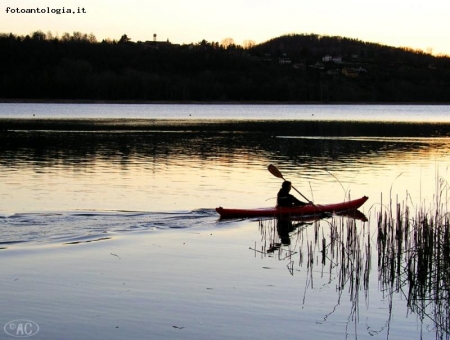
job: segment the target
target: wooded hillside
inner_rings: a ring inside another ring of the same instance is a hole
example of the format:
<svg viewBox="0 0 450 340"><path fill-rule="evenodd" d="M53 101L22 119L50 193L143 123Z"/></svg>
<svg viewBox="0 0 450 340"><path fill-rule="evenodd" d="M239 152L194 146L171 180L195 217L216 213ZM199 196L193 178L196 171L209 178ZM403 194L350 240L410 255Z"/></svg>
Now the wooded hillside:
<svg viewBox="0 0 450 340"><path fill-rule="evenodd" d="M35 32L26 37L0 33L0 99L148 101L267 102L314 102L337 103L341 102L434 103L448 103L450 99L450 58L446 56L434 56L424 52L403 48L396 48L347 38L312 35L287 35L247 48L236 45L223 46L218 43L204 41L194 44L178 45L167 42L150 41L134 43L125 35L117 41L96 41L95 36L76 32L72 35L66 34L59 39L40 32Z"/></svg>

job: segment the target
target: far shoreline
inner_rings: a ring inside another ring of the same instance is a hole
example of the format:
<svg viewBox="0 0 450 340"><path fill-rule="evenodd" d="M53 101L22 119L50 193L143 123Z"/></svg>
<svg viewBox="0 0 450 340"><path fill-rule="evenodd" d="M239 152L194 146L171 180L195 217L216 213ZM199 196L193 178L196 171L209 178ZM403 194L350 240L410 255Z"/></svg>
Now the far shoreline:
<svg viewBox="0 0 450 340"><path fill-rule="evenodd" d="M21 131L41 131L104 132L123 131L141 133L155 133L159 132L166 133L226 133L230 134L243 133L265 133L272 138L276 136L305 136L352 137L358 136L371 137L379 137L381 130L384 137L450 137L450 123L434 122L424 122L360 121L316 120L286 120L282 121L264 120L201 119L176 119L110 118L62 118L42 119L35 117L28 118L0 118L0 138L11 138ZM16 138L21 138L19 133Z"/></svg>
<svg viewBox="0 0 450 340"><path fill-rule="evenodd" d="M450 105L450 102L322 102L312 101L308 102L300 101L158 101L136 100L102 100L80 99L18 99L0 98L0 104L107 104L130 105L212 105L337 105L390 105L394 106L403 105L422 105L427 106L446 105Z"/></svg>

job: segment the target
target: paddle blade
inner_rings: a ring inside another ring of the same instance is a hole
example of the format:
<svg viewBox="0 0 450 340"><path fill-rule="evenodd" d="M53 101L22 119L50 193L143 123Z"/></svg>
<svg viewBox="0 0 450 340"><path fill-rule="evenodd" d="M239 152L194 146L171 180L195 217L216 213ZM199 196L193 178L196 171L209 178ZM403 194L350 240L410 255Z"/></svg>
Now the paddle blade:
<svg viewBox="0 0 450 340"><path fill-rule="evenodd" d="M274 176L280 178L284 180L284 178L282 174L274 165L270 164L268 167L268 171Z"/></svg>

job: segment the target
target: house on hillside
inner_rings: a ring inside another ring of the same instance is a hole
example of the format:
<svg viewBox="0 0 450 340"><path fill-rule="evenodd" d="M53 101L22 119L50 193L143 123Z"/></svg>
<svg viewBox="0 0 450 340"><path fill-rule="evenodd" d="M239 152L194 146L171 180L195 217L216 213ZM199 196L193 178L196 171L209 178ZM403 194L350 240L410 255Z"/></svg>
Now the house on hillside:
<svg viewBox="0 0 450 340"><path fill-rule="evenodd" d="M357 72L358 74L363 73L367 73L367 70L365 68L359 67L355 69L354 68L355 72Z"/></svg>
<svg viewBox="0 0 450 340"><path fill-rule="evenodd" d="M286 57L280 57L279 59L279 63L280 65L291 64L292 62L290 58Z"/></svg>
<svg viewBox="0 0 450 340"><path fill-rule="evenodd" d="M317 69L321 70L325 70L323 69L325 68L323 63L316 62L316 63L308 66L311 68Z"/></svg>
<svg viewBox="0 0 450 340"><path fill-rule="evenodd" d="M334 57L330 55L327 55L322 58L322 61L327 63L328 62L333 62L337 64L343 63L342 62L342 58L343 57L339 56Z"/></svg>
<svg viewBox="0 0 450 340"><path fill-rule="evenodd" d="M329 75L333 76L341 74L341 71L338 69L331 69L327 70L326 74Z"/></svg>
<svg viewBox="0 0 450 340"><path fill-rule="evenodd" d="M286 53L283 53L279 59L279 63L280 65L291 64L292 62L292 60L291 59L287 57Z"/></svg>
<svg viewBox="0 0 450 340"><path fill-rule="evenodd" d="M358 72L356 72L356 70L352 68L344 68L342 69L342 73L345 77L352 78L357 78L358 76Z"/></svg>
<svg viewBox="0 0 450 340"><path fill-rule="evenodd" d="M144 48L160 49L163 48L172 48L181 46L178 44L172 44L167 38L167 41L155 41L157 40L149 41L145 41L143 44Z"/></svg>
<svg viewBox="0 0 450 340"><path fill-rule="evenodd" d="M294 67L292 68L299 69L305 69L306 67L306 62L303 60L299 61L299 62L292 65Z"/></svg>

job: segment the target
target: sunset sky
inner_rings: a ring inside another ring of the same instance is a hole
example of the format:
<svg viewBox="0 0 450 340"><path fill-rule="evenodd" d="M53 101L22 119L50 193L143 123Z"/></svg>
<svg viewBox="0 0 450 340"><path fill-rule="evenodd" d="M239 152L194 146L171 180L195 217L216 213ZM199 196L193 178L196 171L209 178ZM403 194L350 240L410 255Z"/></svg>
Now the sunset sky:
<svg viewBox="0 0 450 340"><path fill-rule="evenodd" d="M264 1L258 0L230 0L226 1L208 0L19 0L0 0L1 5L0 20L0 32L24 35L40 30L46 33L50 31L55 36L73 32L92 33L100 40L107 38L118 40L124 33L134 41L153 40L153 34L157 33L157 40L169 40L173 43L197 43L204 39L210 42L220 42L226 38L233 38L236 44L243 44L245 40L254 40L257 44L288 33L298 33L341 36L398 47L409 47L439 54L450 54L450 1L436 0L421 1L391 0L366 1L346 0L327 0L315 1L293 0ZM76 10L80 8L85 8L86 14L28 14L6 13L7 6L14 10L31 8Z"/></svg>

